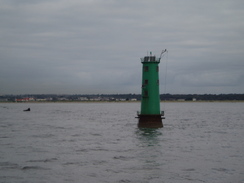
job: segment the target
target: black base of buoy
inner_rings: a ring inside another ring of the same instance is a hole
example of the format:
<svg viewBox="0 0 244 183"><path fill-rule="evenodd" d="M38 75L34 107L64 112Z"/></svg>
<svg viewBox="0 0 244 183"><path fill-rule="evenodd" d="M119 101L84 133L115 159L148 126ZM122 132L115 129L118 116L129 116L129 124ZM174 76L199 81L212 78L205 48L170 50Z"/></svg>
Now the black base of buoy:
<svg viewBox="0 0 244 183"><path fill-rule="evenodd" d="M164 118L161 114L157 115L148 115L142 114L144 115L138 115L137 119L138 118L139 118L138 127L141 128L162 128L163 126L162 119L164 119Z"/></svg>

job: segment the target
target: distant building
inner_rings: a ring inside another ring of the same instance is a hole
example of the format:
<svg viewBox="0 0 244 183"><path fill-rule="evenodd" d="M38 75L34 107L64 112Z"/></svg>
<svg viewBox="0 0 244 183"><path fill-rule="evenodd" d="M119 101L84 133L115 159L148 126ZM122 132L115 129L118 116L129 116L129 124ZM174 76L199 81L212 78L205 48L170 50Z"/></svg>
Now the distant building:
<svg viewBox="0 0 244 183"><path fill-rule="evenodd" d="M181 102L185 101L185 99L178 99L177 101Z"/></svg>
<svg viewBox="0 0 244 183"><path fill-rule="evenodd" d="M67 101L68 99L63 97L62 98L58 98L59 101Z"/></svg>
<svg viewBox="0 0 244 183"><path fill-rule="evenodd" d="M47 99L36 99L36 101L47 101Z"/></svg>
<svg viewBox="0 0 244 183"><path fill-rule="evenodd" d="M32 97L24 97L26 98L16 99L14 100L17 102L25 102L34 101L36 100Z"/></svg>
<svg viewBox="0 0 244 183"><path fill-rule="evenodd" d="M9 100L4 98L2 99L0 99L0 102L7 102Z"/></svg>
<svg viewBox="0 0 244 183"><path fill-rule="evenodd" d="M88 101L88 98L86 97L79 97L78 100L83 101Z"/></svg>
<svg viewBox="0 0 244 183"><path fill-rule="evenodd" d="M90 101L101 101L103 99L100 97L96 97L98 98L91 98Z"/></svg>

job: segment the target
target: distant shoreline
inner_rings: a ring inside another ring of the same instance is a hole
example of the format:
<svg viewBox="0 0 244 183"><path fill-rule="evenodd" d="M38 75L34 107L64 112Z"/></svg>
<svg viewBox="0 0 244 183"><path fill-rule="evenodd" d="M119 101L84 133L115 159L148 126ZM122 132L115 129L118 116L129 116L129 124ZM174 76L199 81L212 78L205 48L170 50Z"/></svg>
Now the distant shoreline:
<svg viewBox="0 0 244 183"><path fill-rule="evenodd" d="M22 102L6 101L0 101L0 103L13 103L17 104L32 103L139 103L142 101L28 101ZM244 100L200 100L198 101L160 101L160 103L205 103L209 102L207 103L213 102L211 103L218 102L231 102L235 103L244 102Z"/></svg>
<svg viewBox="0 0 244 183"><path fill-rule="evenodd" d="M141 101L141 94L133 94L129 93L130 94L83 94L85 95L79 94L62 94L64 95L58 94L35 94L15 95L0 95L0 102L136 102ZM235 101L233 102L240 101L244 101L244 94L160 94L160 97L159 95L161 101L172 102L212 102Z"/></svg>

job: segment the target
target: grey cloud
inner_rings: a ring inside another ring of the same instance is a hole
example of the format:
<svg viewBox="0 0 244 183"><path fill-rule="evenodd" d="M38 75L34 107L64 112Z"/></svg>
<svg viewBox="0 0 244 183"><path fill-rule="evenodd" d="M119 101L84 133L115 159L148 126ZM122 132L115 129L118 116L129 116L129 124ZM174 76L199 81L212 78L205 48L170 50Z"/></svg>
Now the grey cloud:
<svg viewBox="0 0 244 183"><path fill-rule="evenodd" d="M148 51L152 51L158 56L163 48L169 49L167 76L167 92L172 93L226 93L230 92L243 93L244 89L243 82L243 49L244 43L243 38L244 24L242 20L244 3L240 0L196 1L192 0L184 1L155 0L151 1L142 0L128 1L75 0L69 1L60 0L38 1L17 1L12 0L6 1L0 0L1 4L0 11L0 34L1 38L0 49L0 66L1 85L0 94L9 93L104 93L140 93L141 77L141 64L139 58L144 56ZM165 83L166 56L160 65L160 78L162 85ZM161 86L161 92L165 87Z"/></svg>

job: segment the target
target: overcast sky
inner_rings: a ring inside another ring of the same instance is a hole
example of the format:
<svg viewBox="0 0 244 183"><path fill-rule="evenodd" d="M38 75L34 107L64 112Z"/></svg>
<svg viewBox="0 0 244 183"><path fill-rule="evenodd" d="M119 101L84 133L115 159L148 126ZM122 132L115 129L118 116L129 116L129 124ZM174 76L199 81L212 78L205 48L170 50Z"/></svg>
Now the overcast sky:
<svg viewBox="0 0 244 183"><path fill-rule="evenodd" d="M134 93L139 94L141 90L141 66L140 57L145 57L150 50L159 57L162 50L167 48L168 52L162 59L160 65L160 93L183 94L199 94L244 93L244 0L129 0L0 0L0 94L91 94Z"/></svg>

